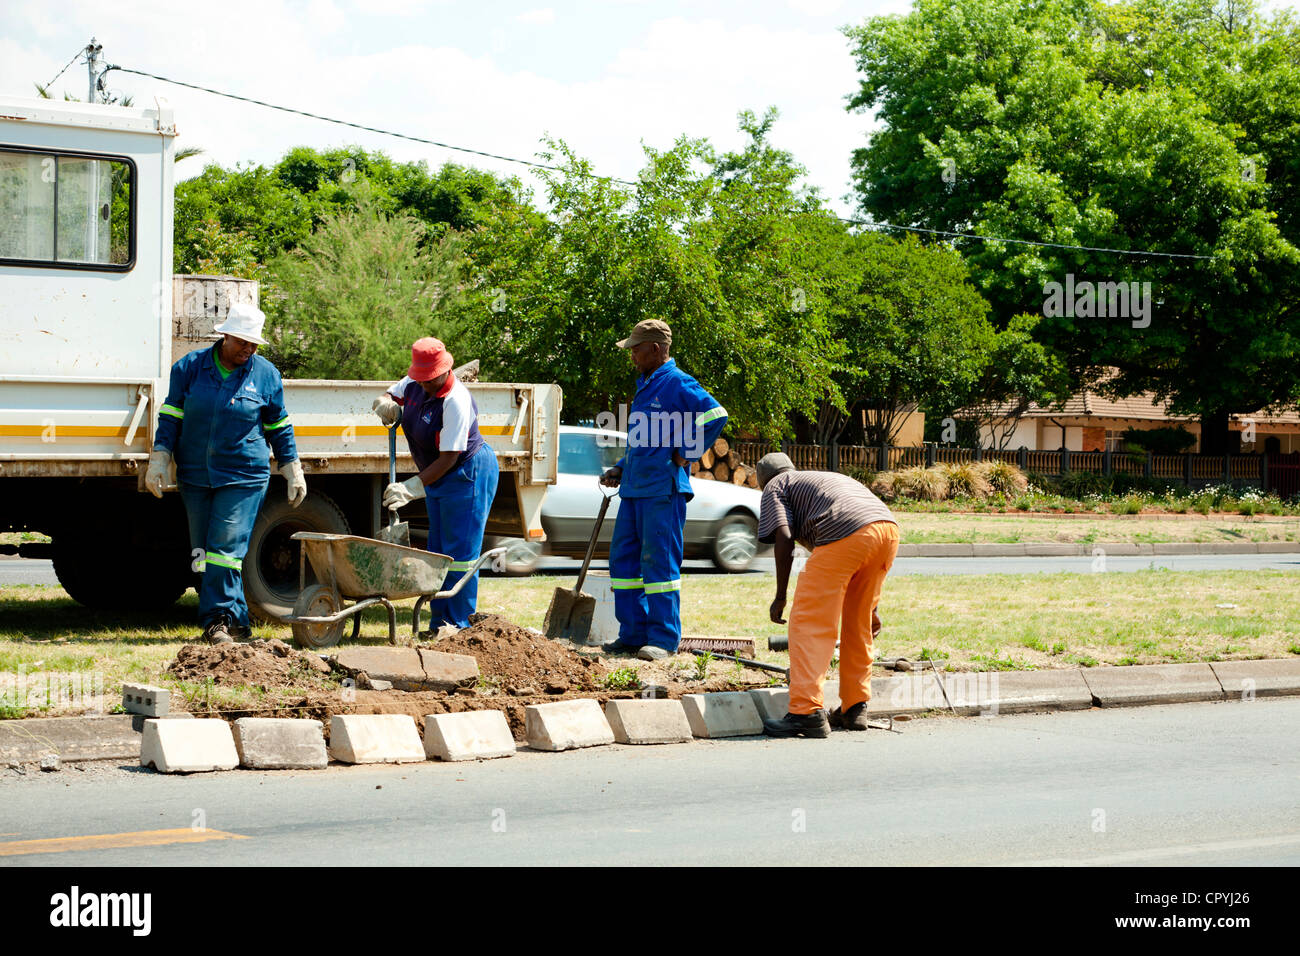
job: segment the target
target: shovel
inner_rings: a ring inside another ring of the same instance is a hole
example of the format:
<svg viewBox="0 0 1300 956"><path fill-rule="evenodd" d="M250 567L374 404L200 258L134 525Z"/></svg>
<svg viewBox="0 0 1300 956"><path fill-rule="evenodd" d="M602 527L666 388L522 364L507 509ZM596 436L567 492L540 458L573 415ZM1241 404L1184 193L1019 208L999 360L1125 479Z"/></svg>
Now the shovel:
<svg viewBox="0 0 1300 956"><path fill-rule="evenodd" d="M376 540L391 543L405 547L410 547L410 536L408 522L398 522L397 508L390 508L389 524L387 528L381 528L376 535ZM396 425L389 426L389 484L396 483Z"/></svg>
<svg viewBox="0 0 1300 956"><path fill-rule="evenodd" d="M584 644L588 641L596 605L595 597L583 594L581 590L602 524L612 495L605 495L602 490L602 501L576 585L572 592L563 588L556 589L544 623L545 636L549 638L570 640L575 643Z"/></svg>

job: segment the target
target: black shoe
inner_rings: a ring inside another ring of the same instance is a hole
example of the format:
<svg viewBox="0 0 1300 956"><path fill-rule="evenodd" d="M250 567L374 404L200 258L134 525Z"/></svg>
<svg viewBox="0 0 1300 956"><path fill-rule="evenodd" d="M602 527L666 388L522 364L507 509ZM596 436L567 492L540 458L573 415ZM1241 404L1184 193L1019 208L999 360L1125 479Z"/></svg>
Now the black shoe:
<svg viewBox="0 0 1300 956"><path fill-rule="evenodd" d="M864 731L870 729L867 713L867 702L860 702L842 713L839 707L831 712L828 719L830 726L838 729L859 730Z"/></svg>
<svg viewBox="0 0 1300 956"><path fill-rule="evenodd" d="M208 624L203 633L203 639L212 645L233 643L234 639L230 631L231 625L225 616L218 616Z"/></svg>
<svg viewBox="0 0 1300 956"><path fill-rule="evenodd" d="M830 727L825 711L818 710L809 715L796 715L788 713L780 720L767 719L763 721L765 735L776 737L793 737L800 736L812 738L825 738L830 736Z"/></svg>
<svg viewBox="0 0 1300 956"><path fill-rule="evenodd" d="M253 632L251 626L229 623L227 627L228 632L236 642L250 642L253 638Z"/></svg>
<svg viewBox="0 0 1300 956"><path fill-rule="evenodd" d="M604 654L635 654L640 650L640 646L634 646L625 644L618 640L601 645L601 652Z"/></svg>

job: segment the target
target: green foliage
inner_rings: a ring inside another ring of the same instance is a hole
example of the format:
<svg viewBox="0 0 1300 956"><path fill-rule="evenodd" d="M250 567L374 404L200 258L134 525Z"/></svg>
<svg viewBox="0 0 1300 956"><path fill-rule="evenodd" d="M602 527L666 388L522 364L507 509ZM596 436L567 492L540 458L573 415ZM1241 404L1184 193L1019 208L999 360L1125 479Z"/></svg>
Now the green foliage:
<svg viewBox="0 0 1300 956"><path fill-rule="evenodd" d="M706 680L709 663L715 658L709 651L702 654L696 655L694 664L695 664L693 678L698 681Z"/></svg>
<svg viewBox="0 0 1300 956"><path fill-rule="evenodd" d="M1196 444L1196 437L1183 426L1150 429L1129 428L1120 436L1125 443L1136 446L1143 452L1148 451L1160 455L1176 455L1188 450Z"/></svg>
<svg viewBox="0 0 1300 956"><path fill-rule="evenodd" d="M355 212L341 212L328 218L315 234L303 240L300 249L279 255L268 267L275 293L261 302L268 316L268 355L285 377L383 380L400 378L409 363L409 346L417 339L431 334L444 340L455 354L456 319L462 263L459 238L455 233L431 241L426 226L412 217L387 215L364 197Z"/></svg>
<svg viewBox="0 0 1300 956"><path fill-rule="evenodd" d="M945 474L937 468L912 467L895 473L893 491L895 495L924 501L941 501L948 497L949 487L948 480Z"/></svg>
<svg viewBox="0 0 1300 956"><path fill-rule="evenodd" d="M978 463L965 462L963 463L943 463L937 466L946 479L948 486L948 498L961 498L982 499L988 496L993 488L985 476L983 468Z"/></svg>
<svg viewBox="0 0 1300 956"><path fill-rule="evenodd" d="M471 350L486 370L521 380L556 381L565 388L566 413L577 421L614 409L634 392L635 373L625 352L615 345L640 319L661 318L673 328L672 356L728 409L732 425L775 438L788 430L791 410L813 411L816 402L834 391L829 368L838 348L826 329L826 299L814 272L819 237L833 228L831 218L791 185L800 171L788 155L772 149L765 140L774 114L761 121L742 113L741 124L751 139L742 152L717 155L705 141L681 139L665 153L646 147L647 166L635 188L593 177L589 164L556 140L543 156L560 167L560 172L543 172L551 215L539 224L512 204L494 209L486 226L467 237L473 276L466 332Z"/></svg>
<svg viewBox="0 0 1300 956"><path fill-rule="evenodd" d="M1215 452L1226 436L1229 411L1246 412L1300 398L1300 309L1296 309L1300 230L1300 68L1294 55L1300 29L1289 10L1265 17L1253 1L1233 2L1229 16L1187 0L1064 0L916 0L907 16L876 17L846 31L854 45L861 82L849 108L874 111L880 127L853 157L854 173L862 212L880 220L1052 243L1112 249L1145 249L1210 257L1160 259L990 241L963 243L974 278L992 305L999 329L1020 313L1044 314L1033 334L1073 374L1086 380L1105 367L1120 370L1104 389L1117 395L1152 391L1175 411L1201 415L1206 448ZM1150 325L1133 325L1132 316L1044 315L1048 282L1064 283L1067 273L1090 282L1151 282Z"/></svg>
<svg viewBox="0 0 1300 956"><path fill-rule="evenodd" d="M980 463L984 479L989 485L991 493L1002 495L1009 498L1023 494L1029 483L1027 477L1015 466L1001 460L993 460Z"/></svg>
<svg viewBox="0 0 1300 956"><path fill-rule="evenodd" d="M875 470L855 465L850 465L840 469L841 473L858 481L869 488L873 485L878 474Z"/></svg>
<svg viewBox="0 0 1300 956"><path fill-rule="evenodd" d="M606 674L602 681L604 687L611 690L638 690L641 685L637 668L623 667Z"/></svg>

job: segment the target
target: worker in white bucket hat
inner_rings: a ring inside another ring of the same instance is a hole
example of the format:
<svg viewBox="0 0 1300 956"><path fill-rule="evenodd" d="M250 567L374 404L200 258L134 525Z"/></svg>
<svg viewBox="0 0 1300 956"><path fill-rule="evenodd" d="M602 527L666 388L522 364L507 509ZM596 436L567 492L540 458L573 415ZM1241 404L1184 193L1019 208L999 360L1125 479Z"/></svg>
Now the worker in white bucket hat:
<svg viewBox="0 0 1300 956"><path fill-rule="evenodd" d="M186 507L195 570L202 573L199 614L205 639L214 644L252 637L242 580L242 566L254 523L268 488L272 451L286 481L290 505L297 507L308 494L284 398L280 373L271 362L255 353L264 343L265 314L253 305L236 303L214 331L222 336L216 344L187 353L172 366L168 396L160 411L156 435L145 482L151 492L161 498L169 465L175 460L177 483Z"/></svg>

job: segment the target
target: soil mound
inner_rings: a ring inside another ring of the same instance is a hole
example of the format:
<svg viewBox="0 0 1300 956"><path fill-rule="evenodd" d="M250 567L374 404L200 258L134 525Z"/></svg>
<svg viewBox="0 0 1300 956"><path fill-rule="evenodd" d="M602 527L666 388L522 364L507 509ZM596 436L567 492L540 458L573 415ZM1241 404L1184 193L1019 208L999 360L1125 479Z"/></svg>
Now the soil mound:
<svg viewBox="0 0 1300 956"><path fill-rule="evenodd" d="M597 688L606 671L597 659L582 654L494 614L481 613L470 616L470 627L428 646L437 651L470 655L477 659L482 677L508 693L524 696L540 694L556 694Z"/></svg>
<svg viewBox="0 0 1300 956"><path fill-rule="evenodd" d="M169 674L180 681L203 682L210 678L216 684L228 686L256 686L268 690L315 682L307 678L330 673L330 667L316 656L298 651L279 640L259 640L246 644L186 645L181 648L176 658L166 669Z"/></svg>

